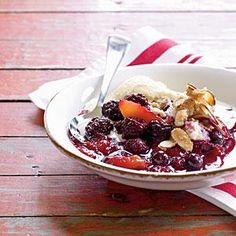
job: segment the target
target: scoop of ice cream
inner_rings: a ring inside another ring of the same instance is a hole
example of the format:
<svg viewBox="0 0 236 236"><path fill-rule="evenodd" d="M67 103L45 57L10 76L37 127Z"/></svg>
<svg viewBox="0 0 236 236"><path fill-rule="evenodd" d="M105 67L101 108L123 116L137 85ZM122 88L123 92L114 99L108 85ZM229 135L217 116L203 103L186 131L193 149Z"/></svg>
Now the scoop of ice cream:
<svg viewBox="0 0 236 236"><path fill-rule="evenodd" d="M182 96L185 96L181 93L171 90L163 83L159 81L155 81L146 76L142 75L138 75L140 76L135 76L128 79L124 82L112 93L111 98L117 100L124 98L127 95L136 93L140 93L146 96L149 101L153 101L161 97L166 97L173 100Z"/></svg>
<svg viewBox="0 0 236 236"><path fill-rule="evenodd" d="M192 140L206 140L206 141L210 139L209 137L209 133L200 125L199 121L186 121L185 124L185 129L189 136Z"/></svg>

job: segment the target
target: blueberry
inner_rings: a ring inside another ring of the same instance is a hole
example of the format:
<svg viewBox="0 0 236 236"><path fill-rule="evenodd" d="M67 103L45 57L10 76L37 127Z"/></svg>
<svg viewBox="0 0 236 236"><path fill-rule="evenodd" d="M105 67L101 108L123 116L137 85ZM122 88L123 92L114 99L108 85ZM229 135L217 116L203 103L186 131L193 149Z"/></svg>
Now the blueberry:
<svg viewBox="0 0 236 236"><path fill-rule="evenodd" d="M224 138L222 134L222 133L217 130L212 130L214 131L210 132L210 138L212 143L222 145L224 144Z"/></svg>
<svg viewBox="0 0 236 236"><path fill-rule="evenodd" d="M156 165L165 166L166 166L170 163L170 159L169 157L164 151L160 150L155 150L155 148L152 152L151 156L153 161Z"/></svg>
<svg viewBox="0 0 236 236"><path fill-rule="evenodd" d="M203 169L203 156L195 153L191 153L191 155L190 153L186 160L186 166L187 170L192 171L199 170Z"/></svg>

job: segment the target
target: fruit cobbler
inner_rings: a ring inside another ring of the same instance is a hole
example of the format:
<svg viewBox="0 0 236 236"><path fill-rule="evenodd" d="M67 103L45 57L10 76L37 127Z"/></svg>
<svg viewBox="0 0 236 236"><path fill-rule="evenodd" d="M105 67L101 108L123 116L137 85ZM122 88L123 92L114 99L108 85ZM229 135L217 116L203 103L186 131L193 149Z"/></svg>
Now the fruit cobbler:
<svg viewBox="0 0 236 236"><path fill-rule="evenodd" d="M197 88L193 85L187 84L185 92L181 93L171 90L163 83L154 81L149 78L142 76L138 76L130 79L126 81L110 95L109 99L103 105L101 111L101 115L90 120L86 125L84 129L83 138L79 141L70 135L71 140L79 150L92 158L100 160L111 165L136 170L143 170L155 172L168 172L193 171L216 168L222 165L227 154L232 151L235 145L235 137L234 139L235 126L230 129L214 114L216 102L214 94L206 88Z"/></svg>

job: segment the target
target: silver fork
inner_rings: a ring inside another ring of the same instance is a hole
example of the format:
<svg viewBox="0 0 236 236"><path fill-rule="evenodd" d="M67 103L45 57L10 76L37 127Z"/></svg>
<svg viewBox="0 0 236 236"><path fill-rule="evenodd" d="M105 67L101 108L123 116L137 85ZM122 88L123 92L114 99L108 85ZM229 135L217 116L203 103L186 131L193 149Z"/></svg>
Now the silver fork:
<svg viewBox="0 0 236 236"><path fill-rule="evenodd" d="M99 115L97 114L100 114L102 106L104 102L110 83L116 72L126 52L128 47L130 44L130 40L127 38L123 36L119 35L112 35L108 37L107 46L106 62L105 71L102 81L102 83L98 99L96 105L93 109L89 110L87 110L80 115L74 117L69 123L68 128L70 132L73 137L80 141L84 140L83 139L80 132L78 128L82 122L83 122L87 119L93 118L94 117Z"/></svg>

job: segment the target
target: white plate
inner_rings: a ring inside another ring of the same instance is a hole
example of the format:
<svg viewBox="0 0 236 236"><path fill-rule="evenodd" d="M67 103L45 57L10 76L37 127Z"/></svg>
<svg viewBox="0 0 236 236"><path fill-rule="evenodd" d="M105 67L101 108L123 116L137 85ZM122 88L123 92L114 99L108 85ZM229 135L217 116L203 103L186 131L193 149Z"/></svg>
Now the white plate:
<svg viewBox="0 0 236 236"><path fill-rule="evenodd" d="M99 89L101 75L85 78L79 80L56 95L47 107L45 114L45 126L49 137L56 146L67 155L77 159L84 165L98 174L110 180L128 185L150 189L173 190L182 190L198 188L219 183L226 178L233 178L236 173L236 158L235 149L227 157L223 166L217 169L212 170L196 171L184 173L159 173L131 170L118 167L99 162L85 155L76 149L70 141L67 135L67 127L68 123L81 109L88 100L97 95L98 87ZM110 91L117 87L120 83L129 78L136 75L145 75L155 80L159 80L163 82L172 89L179 91L184 91L187 83L192 83L198 87L202 87L206 86L216 94L217 99L229 105L228 106L236 107L236 97L235 93L236 83L236 73L224 69L207 67L198 65L184 65L165 64L161 65L147 65L128 67L123 69L118 72L111 84Z"/></svg>

